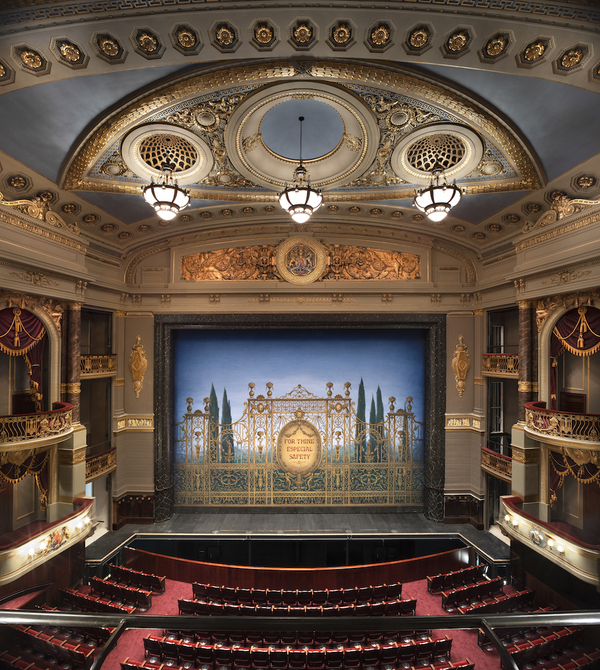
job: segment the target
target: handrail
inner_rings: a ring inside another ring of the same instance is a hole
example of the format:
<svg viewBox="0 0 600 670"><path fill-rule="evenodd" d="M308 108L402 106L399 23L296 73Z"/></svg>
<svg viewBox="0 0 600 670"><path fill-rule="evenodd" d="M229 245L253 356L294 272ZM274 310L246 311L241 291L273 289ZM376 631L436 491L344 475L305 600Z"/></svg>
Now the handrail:
<svg viewBox="0 0 600 670"><path fill-rule="evenodd" d="M52 405L52 410L36 413L0 416L0 444L7 444L47 438L69 433L71 428L73 404L54 401Z"/></svg>
<svg viewBox="0 0 600 670"><path fill-rule="evenodd" d="M379 632L385 633L409 630L466 629L525 628L535 626L583 626L600 624L600 611L581 611L489 614L485 616L469 614L458 616L441 615L427 616L378 617L337 617L333 618L307 617L288 617L282 618L254 617L250 618L170 615L131 615L71 612L7 610L0 610L0 625L66 626L71 628L82 627L117 627L110 639L111 647L125 628L142 629L169 629L213 631L236 631L240 630L285 632L310 630L315 631ZM503 667L516 668L510 655L497 636L493 635L489 638L499 652ZM105 656L99 654L92 665L90 670L98 670Z"/></svg>
<svg viewBox="0 0 600 670"><path fill-rule="evenodd" d="M486 452L493 455L494 456L503 459L507 461L512 462L512 458L503 454L501 454L490 449L484 446L482 446L482 451Z"/></svg>
<svg viewBox="0 0 600 670"><path fill-rule="evenodd" d="M545 401L533 401L525 403L526 417L526 429L539 435L588 442L600 442L600 414L583 414L547 409Z"/></svg>
<svg viewBox="0 0 600 670"><path fill-rule="evenodd" d="M116 468L116 447L114 447L98 454L86 457L86 482L101 476L110 472Z"/></svg>

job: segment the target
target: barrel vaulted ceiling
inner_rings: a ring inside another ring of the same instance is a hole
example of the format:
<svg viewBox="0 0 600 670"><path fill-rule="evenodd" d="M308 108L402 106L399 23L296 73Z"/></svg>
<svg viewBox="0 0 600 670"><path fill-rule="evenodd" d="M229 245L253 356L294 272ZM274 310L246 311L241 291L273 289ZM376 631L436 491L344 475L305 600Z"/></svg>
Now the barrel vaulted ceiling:
<svg viewBox="0 0 600 670"><path fill-rule="evenodd" d="M427 235L485 259L510 252L526 224L539 218L559 192L575 198L600 198L600 10L595 2L516 2L509 0L423 0L365 3L195 2L191 0L138 0L46 1L4 0L0 14L0 190L6 200L41 197L70 224L77 224L92 251L123 258L176 236L201 231L227 231L232 238L250 224L285 232L292 224L278 206L276 195L291 178L298 159L298 116L304 116L304 154L313 184L322 187L326 201L307 226L344 232L347 228ZM433 162L440 161L465 193L461 202L441 224L431 224L411 205L413 192L424 185ZM165 157L175 159L177 180L192 192L192 205L171 222L160 221L141 197L141 188L155 178Z"/></svg>

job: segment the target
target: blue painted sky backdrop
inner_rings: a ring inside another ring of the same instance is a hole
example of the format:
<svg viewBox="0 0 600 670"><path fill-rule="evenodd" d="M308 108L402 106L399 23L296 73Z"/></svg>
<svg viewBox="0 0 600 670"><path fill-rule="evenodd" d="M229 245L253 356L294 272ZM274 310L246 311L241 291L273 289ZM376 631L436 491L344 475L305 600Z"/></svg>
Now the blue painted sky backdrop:
<svg viewBox="0 0 600 670"><path fill-rule="evenodd" d="M248 397L248 382L256 383L255 395L266 394L266 382L273 382L273 397L284 396L299 384L315 395L325 398L327 390L325 383L334 382L333 394L344 394L344 382L352 382L351 397L356 403L361 376L365 385L367 422L369 418L371 397L380 385L386 414L390 395L397 399L396 408L403 408L406 396L414 397L413 408L419 421L424 420L424 368L425 332L420 330L355 329L187 330L175 331L175 385L174 422L180 422L186 410L186 397L194 397L194 409L203 409L203 398L208 397L214 383L221 414L223 391L226 387L234 422L241 417Z"/></svg>

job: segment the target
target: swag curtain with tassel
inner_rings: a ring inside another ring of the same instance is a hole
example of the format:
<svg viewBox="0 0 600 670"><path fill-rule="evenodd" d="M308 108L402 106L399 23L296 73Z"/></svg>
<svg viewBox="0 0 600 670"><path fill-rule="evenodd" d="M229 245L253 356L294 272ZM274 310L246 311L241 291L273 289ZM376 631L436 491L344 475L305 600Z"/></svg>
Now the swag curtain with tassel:
<svg viewBox="0 0 600 670"><path fill-rule="evenodd" d="M31 452L15 452L2 455L2 463L0 466L0 477L13 484L17 483L22 480L25 476L30 475L34 477L40 496L40 502L42 509L46 509L48 501L48 461L50 452L47 450L43 452L35 454Z"/></svg>
<svg viewBox="0 0 600 670"><path fill-rule="evenodd" d="M549 471L549 478L550 506L555 507L557 500L557 492L562 486L567 475L573 476L577 481L585 484L594 483L600 485L600 468L592 462L579 464L566 454L562 454L551 451L549 453L550 466Z"/></svg>
<svg viewBox="0 0 600 670"><path fill-rule="evenodd" d="M557 393L558 381L557 376L558 358L565 350L577 356L591 356L600 350L600 310L590 306L583 306L572 310L563 315L556 324L552 332L550 344L551 367L550 374L550 409L557 409Z"/></svg>
<svg viewBox="0 0 600 670"><path fill-rule="evenodd" d="M0 351L11 356L23 356L28 367L30 379L30 392L35 403L36 411L43 411L42 378L41 366L45 342L45 329L43 323L33 314L17 307L0 310Z"/></svg>

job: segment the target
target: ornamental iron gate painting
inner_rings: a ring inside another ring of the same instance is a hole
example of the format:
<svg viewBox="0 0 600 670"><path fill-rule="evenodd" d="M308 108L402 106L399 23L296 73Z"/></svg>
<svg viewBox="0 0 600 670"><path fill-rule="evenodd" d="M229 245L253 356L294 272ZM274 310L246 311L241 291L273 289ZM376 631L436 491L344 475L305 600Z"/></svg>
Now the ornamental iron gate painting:
<svg viewBox="0 0 600 670"><path fill-rule="evenodd" d="M246 332L189 330L178 333L175 350L175 504L179 507L216 506L395 506L418 507L423 504L423 423L418 419L424 415L423 368L424 335L418 330L281 331L250 331ZM240 389L244 375L259 379L270 373L276 381L248 382ZM280 396L274 391L282 383L289 383L291 376L298 382ZM326 381L328 376L337 380L348 371L356 382Z"/></svg>

